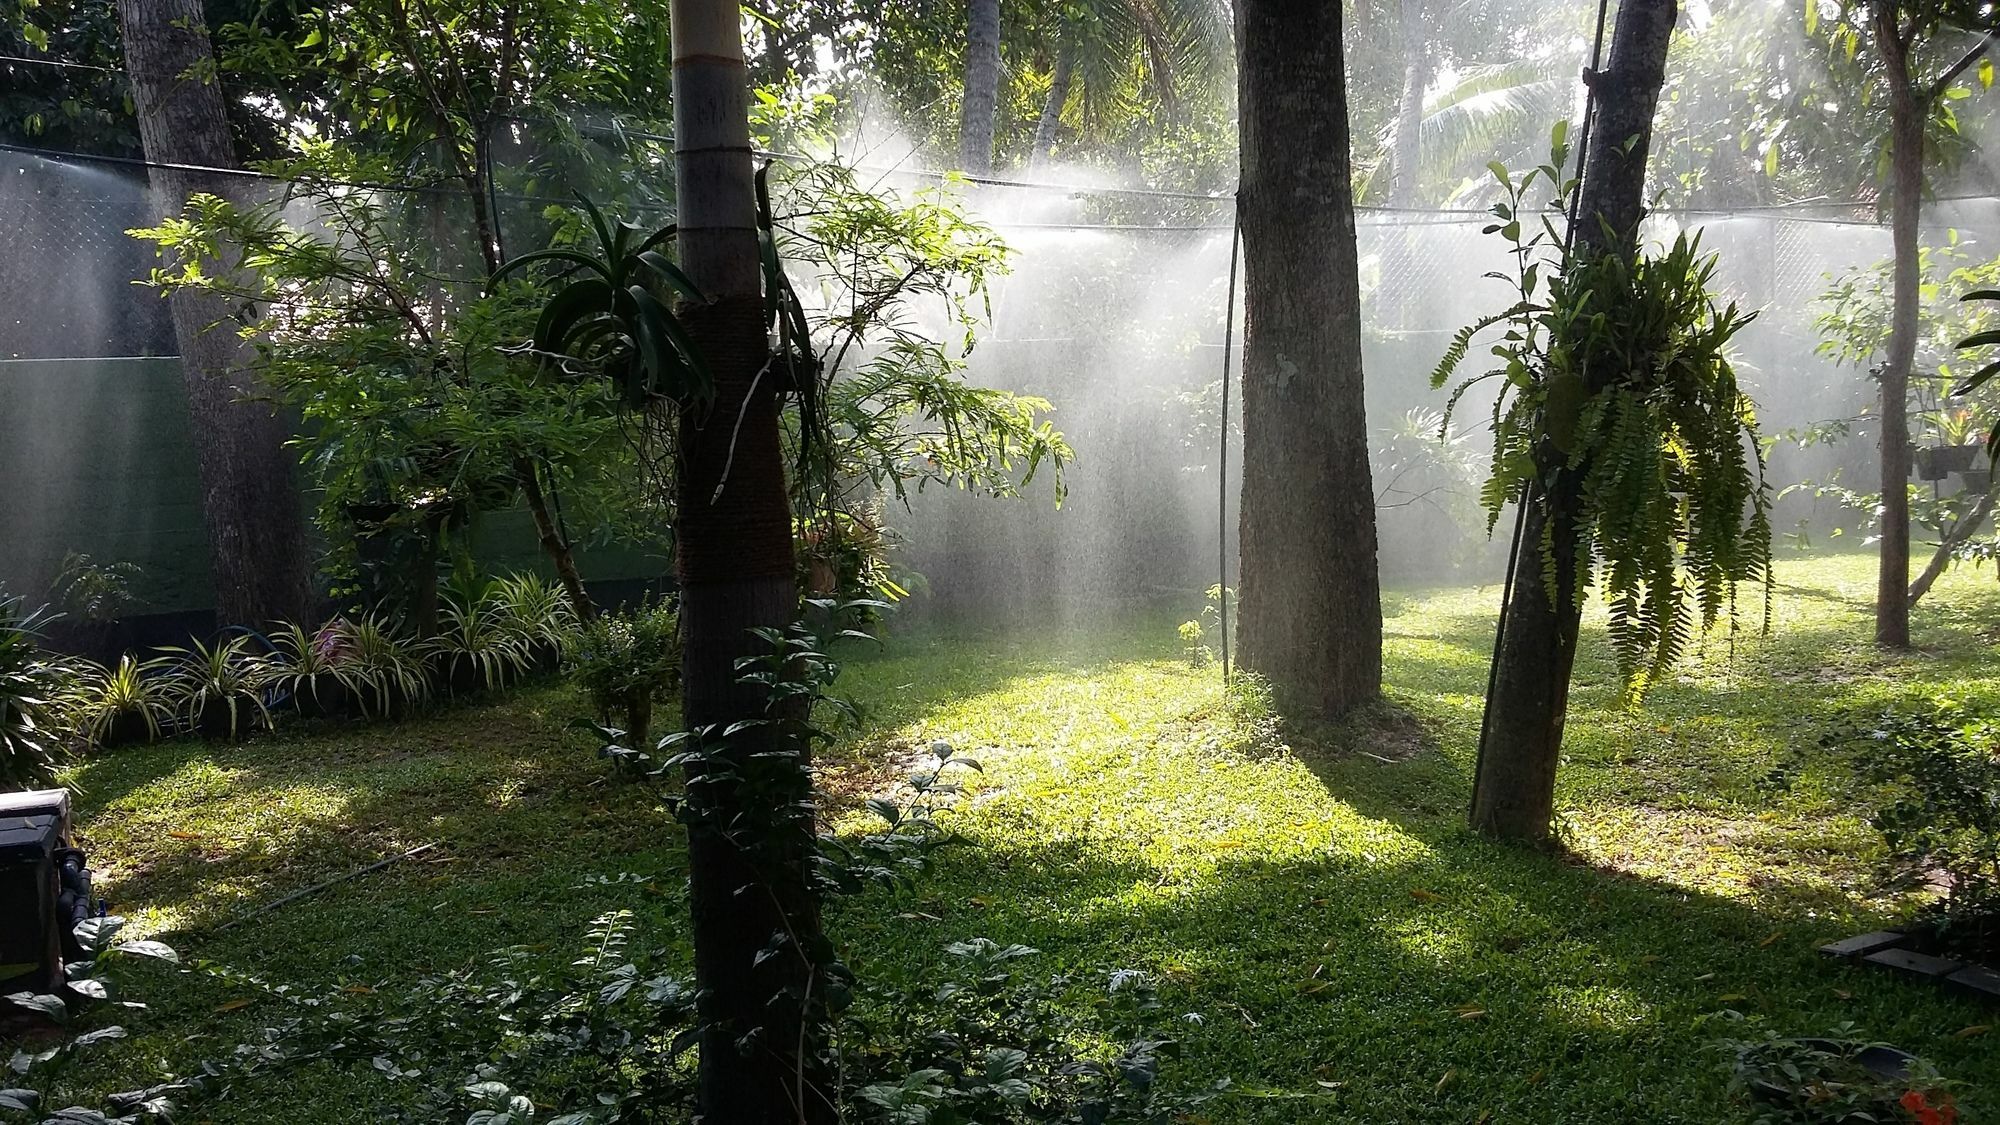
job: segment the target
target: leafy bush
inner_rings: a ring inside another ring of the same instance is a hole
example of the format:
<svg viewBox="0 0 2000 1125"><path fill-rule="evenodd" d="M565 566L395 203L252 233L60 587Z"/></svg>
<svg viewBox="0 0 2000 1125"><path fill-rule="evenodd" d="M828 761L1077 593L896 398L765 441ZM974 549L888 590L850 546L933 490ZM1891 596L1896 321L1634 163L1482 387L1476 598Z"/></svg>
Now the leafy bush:
<svg viewBox="0 0 2000 1125"><path fill-rule="evenodd" d="M1920 1058L1904 1059L1895 1049L1855 1037L1853 1025L1842 1025L1830 1038L1789 1038L1767 1030L1754 1037L1725 1040L1720 1044L1730 1056L1732 1094L1757 1103L1756 1125L1881 1125L1911 1121L1920 1125L1949 1125L1958 1120L1958 1109L1945 1081L1932 1064Z"/></svg>
<svg viewBox="0 0 2000 1125"><path fill-rule="evenodd" d="M40 630L50 618L43 610L25 610L23 599L0 596L0 790L23 790L53 783L55 767L65 749L58 720L58 705L71 689L73 678L67 666L45 654L39 646Z"/></svg>
<svg viewBox="0 0 2000 1125"><path fill-rule="evenodd" d="M628 746L643 749L648 741L653 702L678 686L681 664L677 614L665 605L653 605L625 614L605 613L574 631L567 641L565 659L572 677L608 726L617 722Z"/></svg>
<svg viewBox="0 0 2000 1125"><path fill-rule="evenodd" d="M1862 744L1857 766L1863 779L1875 788L1875 810L1870 821L1888 849L1888 885L1894 889L1926 889L1943 880L1943 896L1924 910L1942 943L1988 957L2000 956L2000 725L1947 702L1926 713L1887 712L1862 730L1834 736Z"/></svg>

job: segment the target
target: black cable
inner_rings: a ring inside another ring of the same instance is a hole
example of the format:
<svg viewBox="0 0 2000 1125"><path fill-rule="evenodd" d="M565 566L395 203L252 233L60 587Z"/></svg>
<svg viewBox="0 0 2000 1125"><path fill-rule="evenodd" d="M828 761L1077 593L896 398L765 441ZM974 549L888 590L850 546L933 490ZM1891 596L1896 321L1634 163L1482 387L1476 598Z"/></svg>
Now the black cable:
<svg viewBox="0 0 2000 1125"><path fill-rule="evenodd" d="M1228 471L1230 390L1234 347L1233 330L1241 244L1241 206L1239 194L1231 233L1231 251L1225 311L1225 337L1223 342L1218 500L1218 611L1223 679L1226 685L1230 677L1228 546Z"/></svg>

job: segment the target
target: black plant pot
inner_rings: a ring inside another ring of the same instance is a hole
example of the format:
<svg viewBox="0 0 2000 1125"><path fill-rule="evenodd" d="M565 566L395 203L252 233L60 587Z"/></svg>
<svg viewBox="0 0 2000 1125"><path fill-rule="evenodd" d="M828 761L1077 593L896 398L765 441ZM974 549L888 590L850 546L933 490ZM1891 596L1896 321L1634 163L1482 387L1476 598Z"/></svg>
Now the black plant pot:
<svg viewBox="0 0 2000 1125"><path fill-rule="evenodd" d="M1909 1078L1914 1056L1893 1047L1878 1044L1864 1047L1854 1056L1855 1061L1872 1076L1889 1086L1899 1086ZM1775 1104L1806 1106L1809 1102L1806 1094L1763 1077L1745 1076L1749 1089L1760 1099ZM1826 1119L1836 1125L1857 1125L1861 1123L1900 1120L1897 1102L1902 1090L1886 1095L1864 1116L1852 1115ZM1818 1038L1800 1038L1792 1042L1819 1051L1840 1054L1843 1046L1836 1041ZM1739 1073L1745 1066L1739 1061Z"/></svg>
<svg viewBox="0 0 2000 1125"><path fill-rule="evenodd" d="M238 741L247 737L261 720L261 715L254 704L247 699L238 701L232 716L230 705L224 701L209 702L194 715L194 729L203 739L213 741Z"/></svg>
<svg viewBox="0 0 2000 1125"><path fill-rule="evenodd" d="M1919 478L1926 481L1937 481L1945 479L1951 472L1963 472L1972 466L1974 457L1980 448L1975 445L1954 445L1950 446L1919 447L1914 450L1913 465Z"/></svg>
<svg viewBox="0 0 2000 1125"><path fill-rule="evenodd" d="M1982 496L1990 489L1992 481L1992 469L1969 469L1959 472L1963 491L1969 494Z"/></svg>
<svg viewBox="0 0 2000 1125"><path fill-rule="evenodd" d="M297 682L293 685L290 705L299 716L306 719L348 717L359 709L359 702L354 693L346 684L330 674L319 674Z"/></svg>
<svg viewBox="0 0 2000 1125"><path fill-rule="evenodd" d="M148 742L156 738L156 727L148 724L146 716L139 711L127 710L118 712L102 728L98 743L101 748L107 749Z"/></svg>
<svg viewBox="0 0 2000 1125"><path fill-rule="evenodd" d="M478 660L472 653L456 652L445 656L440 669L445 688L455 697L468 697L484 691L488 686Z"/></svg>

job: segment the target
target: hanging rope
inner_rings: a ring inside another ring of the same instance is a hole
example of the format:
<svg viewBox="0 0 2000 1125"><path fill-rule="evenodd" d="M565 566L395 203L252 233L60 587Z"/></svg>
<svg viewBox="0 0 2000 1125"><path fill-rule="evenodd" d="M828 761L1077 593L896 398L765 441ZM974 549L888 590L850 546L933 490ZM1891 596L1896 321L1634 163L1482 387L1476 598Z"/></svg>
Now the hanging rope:
<svg viewBox="0 0 2000 1125"><path fill-rule="evenodd" d="M1489 669L1469 805L1477 800L1487 759L1493 696L1496 688L1509 614L1512 606L1522 544L1526 505L1536 501L1531 489L1517 505ZM1587 70L1585 110L1575 163L1577 178L1582 178L1597 106L1597 85L1594 80L1600 69L1610 0L1600 0L1590 64ZM1572 248L1579 216L1581 193L1580 189L1572 192L1567 209L1562 258L1566 265Z"/></svg>
<svg viewBox="0 0 2000 1125"><path fill-rule="evenodd" d="M1225 312L1225 335L1223 347L1219 455L1218 504L1218 605L1222 671L1225 684L1229 680L1231 668L1229 624L1228 547L1228 487L1230 392L1234 346L1233 330L1240 257L1241 207L1239 198L1232 209L1234 217L1231 227L1230 261Z"/></svg>

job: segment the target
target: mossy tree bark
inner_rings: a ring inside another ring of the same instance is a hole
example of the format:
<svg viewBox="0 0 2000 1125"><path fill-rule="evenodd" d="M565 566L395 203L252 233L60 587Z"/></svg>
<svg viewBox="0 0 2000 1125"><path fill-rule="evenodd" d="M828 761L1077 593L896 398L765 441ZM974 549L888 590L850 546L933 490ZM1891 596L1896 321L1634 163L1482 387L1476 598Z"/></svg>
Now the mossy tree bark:
<svg viewBox="0 0 2000 1125"><path fill-rule="evenodd" d="M294 455L284 446L292 432L248 367L253 350L237 333L228 300L184 287L169 297L192 427L218 623L263 626L274 620L310 622L314 614L313 569ZM247 205L256 201L252 177L196 170L238 168L200 0L118 0L122 44L144 152L157 165L148 171L157 207L163 215L180 215L190 196L205 192Z"/></svg>
<svg viewBox="0 0 2000 1125"><path fill-rule="evenodd" d="M1545 468L1523 505L1521 534L1485 712L1470 817L1473 828L1492 837L1541 844L1551 839L1554 792L1582 609L1576 569L1561 565L1551 577L1546 558L1572 559L1577 549L1582 469L1555 468L1567 459L1546 446L1537 458ZM1573 251L1577 256L1636 253L1638 228L1644 213L1645 178L1651 132L1676 15L1675 0L1624 0L1618 7L1606 69L1591 77L1598 103L1587 141Z"/></svg>
<svg viewBox="0 0 2000 1125"><path fill-rule="evenodd" d="M1243 387L1244 459L1240 513L1240 635L1242 666L1267 677L1288 707L1320 717L1334 717L1380 695L1382 628L1374 503L1364 410L1358 279L1340 5L1307 0L1237 0L1236 13L1240 112L1240 205L1244 246L1246 318Z"/></svg>
<svg viewBox="0 0 2000 1125"><path fill-rule="evenodd" d="M713 403L685 408L679 419L678 571L682 590L683 720L690 729L765 717L767 689L740 681L735 661L767 651L751 630L785 627L798 611L791 527L774 378L763 377L768 359L748 117L748 85L735 0L674 0L671 10L681 265L710 302L684 308L683 317L716 382ZM798 760L785 798L750 789L741 778L771 773L763 727L730 735L716 760L689 766L689 851L691 910L700 1022L697 1120L715 1125L815 1125L836 1120L832 1076L823 1069L825 982L816 976L825 944L808 863L815 842L810 819L769 804L807 801L806 762Z"/></svg>

